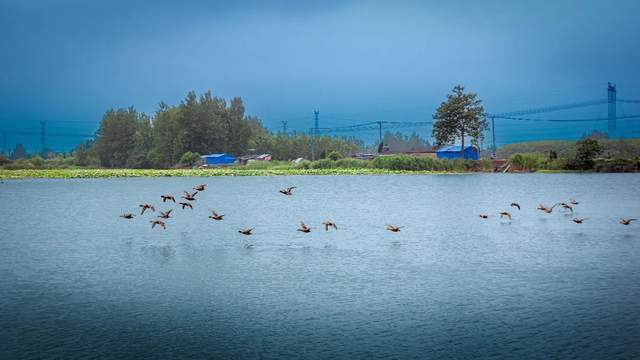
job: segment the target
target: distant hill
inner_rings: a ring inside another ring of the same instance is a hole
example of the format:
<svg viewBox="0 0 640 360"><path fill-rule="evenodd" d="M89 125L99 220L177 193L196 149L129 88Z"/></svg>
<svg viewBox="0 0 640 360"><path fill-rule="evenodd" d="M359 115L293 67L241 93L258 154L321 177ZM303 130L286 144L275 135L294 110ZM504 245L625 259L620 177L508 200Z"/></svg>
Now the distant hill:
<svg viewBox="0 0 640 360"><path fill-rule="evenodd" d="M556 151L559 157L572 157L575 153L575 141L534 141L530 142L524 142L505 145L497 149L497 158L507 158L516 153L540 153L547 154L552 150ZM634 138L632 139L620 139L616 140L602 139L598 139L605 148L603 156L622 157L627 158L640 157L640 138Z"/></svg>

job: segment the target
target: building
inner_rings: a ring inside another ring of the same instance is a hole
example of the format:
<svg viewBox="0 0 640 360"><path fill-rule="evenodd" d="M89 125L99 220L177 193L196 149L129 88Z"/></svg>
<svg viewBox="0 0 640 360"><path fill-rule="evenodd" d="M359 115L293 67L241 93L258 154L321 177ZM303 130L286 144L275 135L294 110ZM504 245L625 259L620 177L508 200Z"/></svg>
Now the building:
<svg viewBox="0 0 640 360"><path fill-rule="evenodd" d="M445 146L441 148L436 151L437 158L442 159L461 159L461 145L451 145L449 146ZM473 146L469 145L464 147L464 158L472 160L478 160L480 156L479 155L479 150Z"/></svg>
<svg viewBox="0 0 640 360"><path fill-rule="evenodd" d="M202 165L206 167L225 166L233 165L237 159L233 155L226 153L221 153L217 154L201 155Z"/></svg>
<svg viewBox="0 0 640 360"><path fill-rule="evenodd" d="M271 161L272 159L272 155L268 154L263 154L259 155L253 154L249 154L251 155L245 155L241 157L238 159L238 163L242 165L246 165L253 162L260 161Z"/></svg>

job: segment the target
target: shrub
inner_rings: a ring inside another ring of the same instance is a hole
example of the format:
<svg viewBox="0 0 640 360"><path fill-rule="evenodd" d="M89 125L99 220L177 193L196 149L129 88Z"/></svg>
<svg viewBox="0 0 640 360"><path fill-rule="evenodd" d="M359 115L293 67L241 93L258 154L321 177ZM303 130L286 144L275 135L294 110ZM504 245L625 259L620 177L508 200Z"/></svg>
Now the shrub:
<svg viewBox="0 0 640 360"><path fill-rule="evenodd" d="M598 172L636 172L640 171L640 158L633 159L615 158L610 159L600 160L595 162L595 170Z"/></svg>
<svg viewBox="0 0 640 360"><path fill-rule="evenodd" d="M331 151L327 156L327 158L331 160L336 161L343 158L343 155L336 151Z"/></svg>
<svg viewBox="0 0 640 360"><path fill-rule="evenodd" d="M185 167L193 167L200 159L200 154L188 151L181 156L179 163L180 166Z"/></svg>
<svg viewBox="0 0 640 360"><path fill-rule="evenodd" d="M45 164L45 160L41 157L38 155L36 155L27 160L32 164L34 168L39 168L37 169L43 168Z"/></svg>
<svg viewBox="0 0 640 360"><path fill-rule="evenodd" d="M4 156L2 155L0 155L0 166L4 166L4 165L12 163L12 161Z"/></svg>
<svg viewBox="0 0 640 360"><path fill-rule="evenodd" d="M340 168L349 168L354 169L361 168L365 168L369 167L370 163L369 161L349 158L344 158L337 160L335 163L335 167Z"/></svg>
<svg viewBox="0 0 640 360"><path fill-rule="evenodd" d="M536 153L517 153L512 155L510 159L511 162L514 166L523 170L535 170L539 169L545 160L540 154Z"/></svg>

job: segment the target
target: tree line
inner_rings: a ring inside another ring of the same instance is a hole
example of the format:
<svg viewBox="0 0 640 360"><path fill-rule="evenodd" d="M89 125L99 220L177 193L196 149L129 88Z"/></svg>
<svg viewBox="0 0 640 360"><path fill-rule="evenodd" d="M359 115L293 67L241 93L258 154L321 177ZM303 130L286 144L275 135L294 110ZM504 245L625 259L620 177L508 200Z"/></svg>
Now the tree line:
<svg viewBox="0 0 640 360"><path fill-rule="evenodd" d="M192 90L181 103L173 107L161 102L153 117L139 112L132 107L125 109L110 109L104 114L94 141L83 142L75 149L74 154L79 165L87 166L93 163L105 167L152 168L167 168L177 166L191 166L199 154L220 153L224 152L239 156L245 155L251 149L259 153L270 153L274 159L289 160L301 157L311 159L313 151L316 157L321 158L333 150L343 154L354 153L363 146L362 142L354 138L320 136L316 137L301 133L286 134L269 132L256 117L246 115L242 99L238 97L228 100L213 96L209 90L199 96Z"/></svg>

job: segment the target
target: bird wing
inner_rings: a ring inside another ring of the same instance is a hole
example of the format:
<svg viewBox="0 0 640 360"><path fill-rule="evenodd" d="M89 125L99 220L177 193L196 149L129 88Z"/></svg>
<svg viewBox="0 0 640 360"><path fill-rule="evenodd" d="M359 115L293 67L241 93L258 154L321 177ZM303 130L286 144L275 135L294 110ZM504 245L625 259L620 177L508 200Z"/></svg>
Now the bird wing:
<svg viewBox="0 0 640 360"><path fill-rule="evenodd" d="M162 223L159 223L162 228L165 229L166 229L166 224L164 222L160 222Z"/></svg>

